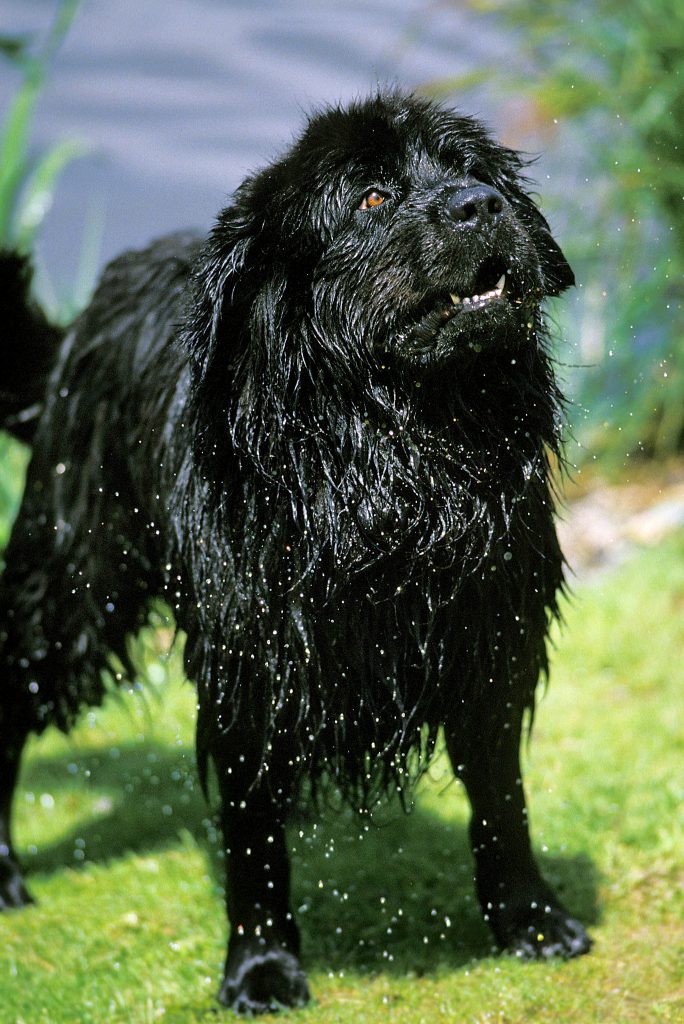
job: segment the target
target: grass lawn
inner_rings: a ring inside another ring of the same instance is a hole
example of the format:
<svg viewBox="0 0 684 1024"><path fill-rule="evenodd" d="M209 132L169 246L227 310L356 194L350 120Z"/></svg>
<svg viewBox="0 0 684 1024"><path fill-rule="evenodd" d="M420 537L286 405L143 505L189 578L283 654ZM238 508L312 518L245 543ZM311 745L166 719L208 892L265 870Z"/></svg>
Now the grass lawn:
<svg viewBox="0 0 684 1024"><path fill-rule="evenodd" d="M282 1015L279 1019L324 1024L479 1022L672 1022L684 1019L684 926L682 922L682 768L684 652L684 536L640 555L624 569L578 589L553 659L552 684L540 704L526 769L534 835L544 870L571 909L589 925L596 944L591 955L570 963L526 964L495 954L476 905L467 837L466 801L439 758L421 786L415 812L406 818L396 806L384 809L380 826L366 831L350 814L306 819L291 831L295 895L314 1002L308 1009ZM157 661L155 648L164 634L149 632L136 642L148 679L140 690L110 698L104 708L88 714L69 739L52 732L31 744L17 802L18 841L37 906L0 917L0 1024L135 1024L160 1021L187 1024L232 1017L215 1004L226 940L220 862L214 827L196 782L193 763L194 693L181 679L179 653Z"/></svg>

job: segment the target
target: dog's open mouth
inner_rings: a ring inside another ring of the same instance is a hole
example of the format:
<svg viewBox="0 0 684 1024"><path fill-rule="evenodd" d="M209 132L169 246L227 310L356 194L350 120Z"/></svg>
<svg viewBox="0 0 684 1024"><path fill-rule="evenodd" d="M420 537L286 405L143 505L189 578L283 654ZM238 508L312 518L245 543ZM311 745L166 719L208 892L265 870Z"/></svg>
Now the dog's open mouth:
<svg viewBox="0 0 684 1024"><path fill-rule="evenodd" d="M493 287L483 291L477 280L474 285L477 290L470 294L463 296L451 291L449 297L454 308L462 305L463 309L472 311L483 308L492 302L503 298L506 293L506 272L503 271ZM488 278L492 277L491 273L479 271L477 276L480 282L486 283ZM447 310L451 316L453 311L447 306Z"/></svg>
<svg viewBox="0 0 684 1024"><path fill-rule="evenodd" d="M511 272L502 258L488 258L480 265L470 281L463 286L456 286L453 291L434 293L422 303L416 317L400 339L401 347L409 350L412 355L419 357L428 355L434 351L447 328L458 323L464 330L476 326L476 320L470 318L476 314L478 321L483 314L489 321L489 313L496 309L503 310L507 307L522 305L522 299L515 286Z"/></svg>

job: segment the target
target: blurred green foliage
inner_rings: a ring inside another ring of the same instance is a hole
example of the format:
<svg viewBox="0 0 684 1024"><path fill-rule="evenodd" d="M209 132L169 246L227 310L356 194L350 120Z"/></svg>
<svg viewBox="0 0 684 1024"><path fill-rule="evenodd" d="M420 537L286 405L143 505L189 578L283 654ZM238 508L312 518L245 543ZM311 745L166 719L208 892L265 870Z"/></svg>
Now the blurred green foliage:
<svg viewBox="0 0 684 1024"><path fill-rule="evenodd" d="M568 361L582 364L570 381L577 402L575 432L589 451L607 464L623 465L627 456L663 457L684 451L684 75L684 7L679 0L470 0L471 9L514 32L519 45L512 48L512 64L490 70L488 82L509 95L513 78L517 94L528 100L538 125L558 125L576 154L583 181L570 191L565 180L562 202L569 215L563 242L583 284L580 310L566 302L564 331L571 344Z"/></svg>
<svg viewBox="0 0 684 1024"><path fill-rule="evenodd" d="M0 35L0 58L9 61L18 72L19 84L0 125L0 247L25 252L33 250L40 229L53 204L55 192L62 172L75 160L90 153L90 147L78 140L61 140L45 151L35 152L31 146L31 132L37 104L46 87L52 63L80 7L81 0L60 0L52 23L44 36ZM103 224L103 211L93 210L88 216L74 274L66 294L58 297L46 271L35 258L34 288L47 315L56 323L69 323L86 304L95 284Z"/></svg>
<svg viewBox="0 0 684 1024"><path fill-rule="evenodd" d="M23 489L24 474L28 459L28 450L5 434L0 431L0 571L2 567L1 555L8 540L10 528L15 516Z"/></svg>
<svg viewBox="0 0 684 1024"><path fill-rule="evenodd" d="M10 248L29 249L51 205L57 179L67 165L86 151L82 144L68 140L59 143L44 153L34 156L30 153L30 131L37 103L43 91L52 61L64 38L78 10L81 0L62 0L51 28L42 44L36 49L30 36L0 36L0 54L20 69L22 80L5 116L0 134L0 245Z"/></svg>

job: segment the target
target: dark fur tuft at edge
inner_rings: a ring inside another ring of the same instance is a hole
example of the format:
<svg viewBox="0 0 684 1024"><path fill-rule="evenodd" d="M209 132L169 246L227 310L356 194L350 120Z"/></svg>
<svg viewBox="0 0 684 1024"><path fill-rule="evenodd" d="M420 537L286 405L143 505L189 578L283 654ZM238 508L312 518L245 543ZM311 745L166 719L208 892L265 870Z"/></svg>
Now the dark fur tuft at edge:
<svg viewBox="0 0 684 1024"><path fill-rule="evenodd" d="M0 363L2 370L0 381L0 427L8 430L24 443L31 443L47 389L47 380L56 358L63 332L49 322L38 306L29 299L31 268L28 257L16 253L0 250L0 321L2 325L2 341L0 345Z"/></svg>

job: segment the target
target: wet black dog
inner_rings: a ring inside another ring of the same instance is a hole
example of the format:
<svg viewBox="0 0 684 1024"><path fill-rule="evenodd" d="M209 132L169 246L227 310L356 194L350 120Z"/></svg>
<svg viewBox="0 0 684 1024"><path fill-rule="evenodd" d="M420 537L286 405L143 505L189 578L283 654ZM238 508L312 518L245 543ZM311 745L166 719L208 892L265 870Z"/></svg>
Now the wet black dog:
<svg viewBox="0 0 684 1024"><path fill-rule="evenodd" d="M524 957L573 956L588 950L589 939L544 883L531 853L518 757L521 729L546 663L545 639L562 583L562 560L553 524L548 458L559 446L561 400L552 372L540 303L573 283L573 274L522 182L520 157L495 143L479 123L415 98L390 93L313 117L300 139L281 160L246 181L205 242L179 234L110 264L91 304L66 335L50 375L59 335L26 300L24 261L7 254L2 263L3 356L2 410L5 424L34 445L24 500L10 543L0 594L1 705L0 714L0 906L17 906L28 899L8 834L11 796L24 738L54 723L66 730L85 704L99 701L110 651L126 661L125 637L138 626L149 597L166 595L186 636L186 666L199 691L198 754L202 774L211 760L219 780L228 868L227 899L231 930L221 1001L246 1013L299 1004L309 998L289 896L289 871L284 826L302 780L329 777L355 805L368 805L384 788L407 789L429 757L439 725L473 808L471 831L480 903L499 944Z"/></svg>

